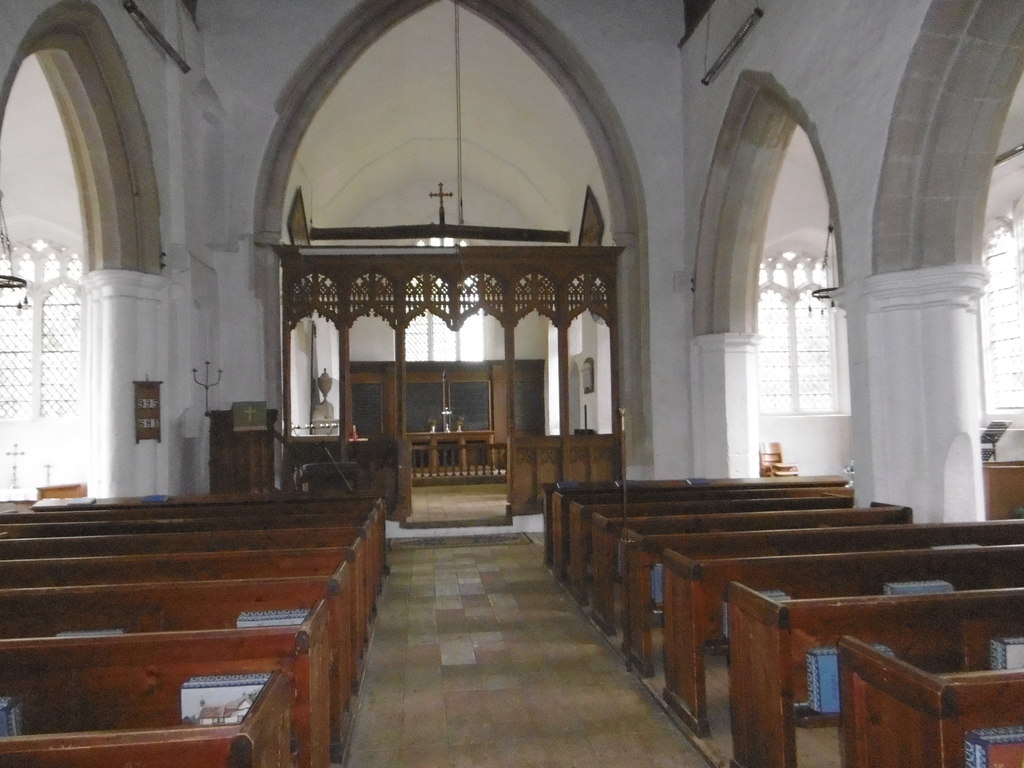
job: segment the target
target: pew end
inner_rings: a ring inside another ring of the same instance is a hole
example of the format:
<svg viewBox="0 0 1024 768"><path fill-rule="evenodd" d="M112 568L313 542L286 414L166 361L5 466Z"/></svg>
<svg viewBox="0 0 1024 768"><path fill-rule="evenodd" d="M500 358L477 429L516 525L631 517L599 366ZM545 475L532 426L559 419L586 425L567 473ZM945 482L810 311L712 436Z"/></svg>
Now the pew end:
<svg viewBox="0 0 1024 768"><path fill-rule="evenodd" d="M113 731L93 731L35 734L0 739L0 763L7 768L106 768L119 765L129 765L133 768L179 768L183 765L198 766L215 765L236 768L266 768L291 764L294 747L291 728L293 693L292 684L286 672L275 669L243 721L235 725L205 726L184 726L177 717L161 726Z"/></svg>
<svg viewBox="0 0 1024 768"><path fill-rule="evenodd" d="M887 656L856 638L845 636L839 640L840 673L843 714L840 740L845 768L956 768L965 765L964 740L968 730L1024 724L1024 670L989 671L946 674L929 673L907 662Z"/></svg>

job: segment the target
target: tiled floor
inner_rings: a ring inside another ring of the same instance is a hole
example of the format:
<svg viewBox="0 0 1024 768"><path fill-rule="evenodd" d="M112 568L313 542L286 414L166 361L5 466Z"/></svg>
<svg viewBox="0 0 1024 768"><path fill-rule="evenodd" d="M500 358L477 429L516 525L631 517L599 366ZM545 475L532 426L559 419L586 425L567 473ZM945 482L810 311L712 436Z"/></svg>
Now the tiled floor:
<svg viewBox="0 0 1024 768"><path fill-rule="evenodd" d="M412 513L406 521L415 525L428 523L449 524L492 519L496 522L506 522L507 486L503 484L473 484L457 486L433 486L413 487L412 492Z"/></svg>
<svg viewBox="0 0 1024 768"><path fill-rule="evenodd" d="M706 766L644 688L622 663L542 565L542 550L536 543L393 550L390 554L391 573L383 591L347 759L346 768L565 768L571 766L630 768Z"/></svg>

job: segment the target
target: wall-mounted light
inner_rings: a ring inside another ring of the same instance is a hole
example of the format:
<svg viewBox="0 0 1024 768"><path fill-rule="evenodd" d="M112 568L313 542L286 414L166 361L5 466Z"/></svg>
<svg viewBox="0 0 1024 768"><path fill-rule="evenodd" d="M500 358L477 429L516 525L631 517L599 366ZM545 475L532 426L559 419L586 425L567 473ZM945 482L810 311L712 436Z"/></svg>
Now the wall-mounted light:
<svg viewBox="0 0 1024 768"><path fill-rule="evenodd" d="M172 58L183 73L189 73L190 67L184 59L167 39L159 29L137 5L133 0L124 0L123 7L142 29L166 54Z"/></svg>
<svg viewBox="0 0 1024 768"><path fill-rule="evenodd" d="M758 6L750 14L708 71L701 80L702 84L706 86L710 84L728 61L745 38L756 24L764 15L763 9Z"/></svg>

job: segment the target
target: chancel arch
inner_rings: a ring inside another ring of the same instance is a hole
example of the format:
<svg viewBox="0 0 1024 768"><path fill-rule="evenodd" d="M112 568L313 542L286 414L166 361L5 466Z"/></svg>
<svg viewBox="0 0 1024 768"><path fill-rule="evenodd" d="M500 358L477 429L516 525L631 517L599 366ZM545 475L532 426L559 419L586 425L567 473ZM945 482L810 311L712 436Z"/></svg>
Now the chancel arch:
<svg viewBox="0 0 1024 768"><path fill-rule="evenodd" d="M638 167L621 121L599 79L561 31L540 14L522 14L519 5L511 0L461 0L462 7L500 30L550 78L580 123L589 149L595 155L610 239L626 247L617 276L638 287L640 301L625 302L615 310L623 331L635 342L622 349L622 388L630 403L634 428L630 432L632 462L639 465L651 462L649 372L646 308L647 277L646 224ZM378 40L403 21L434 4L422 0L393 0L362 3L328 36L325 43L298 70L277 104L281 116L270 138L256 187L255 226L258 241L266 248L281 240L286 201L293 192L290 182L301 143L322 105L335 87ZM269 309L275 299L269 293L266 298ZM578 220L578 210L571 217Z"/></svg>

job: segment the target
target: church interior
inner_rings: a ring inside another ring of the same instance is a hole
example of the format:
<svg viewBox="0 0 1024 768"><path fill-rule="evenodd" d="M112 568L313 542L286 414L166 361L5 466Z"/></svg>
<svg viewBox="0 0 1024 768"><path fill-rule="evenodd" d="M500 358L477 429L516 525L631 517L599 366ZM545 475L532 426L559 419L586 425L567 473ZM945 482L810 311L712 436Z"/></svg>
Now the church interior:
<svg viewBox="0 0 1024 768"><path fill-rule="evenodd" d="M654 610L631 610L633 582L614 575L614 620L601 615L597 520L658 503L696 504L701 487L725 508L767 488L755 514L797 514L799 496L828 495L829 514L886 505L926 528L959 525L974 538L1024 517L1024 6L1012 0L909 0L872 8L856 0L293 0L19 0L0 12L0 509L2 521L78 507L99 519L104 504L288 502L307 515L354 515L358 500L371 499L386 559L357 566L386 576L379 595L351 597L374 631L346 638L361 680L357 706L331 704L331 764L367 766L721 765L854 766L857 747L834 723L778 739L793 762L776 762L773 735L744 721L721 652L730 635L708 641L707 702L684 691L671 652L670 557L641 566ZM1014 539L928 539L928 547L1016 544ZM328 748L315 741L295 759L312 767ZM330 513L312 512L313 499L348 499ZM0 548L30 534L0 524ZM18 590L0 574L0 606ZM841 661L873 652L841 645ZM732 586L717 619L733 617ZM353 516L329 524L350 537Z"/></svg>

